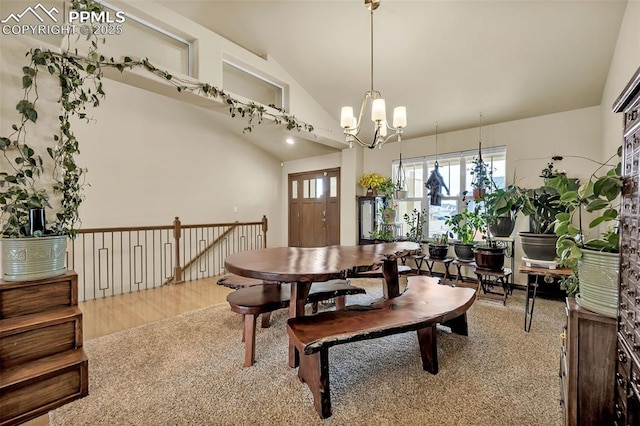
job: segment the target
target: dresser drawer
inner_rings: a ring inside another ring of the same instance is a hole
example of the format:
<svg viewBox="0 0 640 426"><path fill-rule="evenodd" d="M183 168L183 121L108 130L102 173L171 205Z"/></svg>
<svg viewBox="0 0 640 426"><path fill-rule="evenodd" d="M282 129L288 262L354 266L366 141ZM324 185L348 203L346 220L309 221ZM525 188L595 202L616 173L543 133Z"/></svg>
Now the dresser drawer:
<svg viewBox="0 0 640 426"><path fill-rule="evenodd" d="M634 108L626 112L625 113L625 125L624 127L625 133L631 129L639 123L640 123L640 112L638 107L637 104Z"/></svg>

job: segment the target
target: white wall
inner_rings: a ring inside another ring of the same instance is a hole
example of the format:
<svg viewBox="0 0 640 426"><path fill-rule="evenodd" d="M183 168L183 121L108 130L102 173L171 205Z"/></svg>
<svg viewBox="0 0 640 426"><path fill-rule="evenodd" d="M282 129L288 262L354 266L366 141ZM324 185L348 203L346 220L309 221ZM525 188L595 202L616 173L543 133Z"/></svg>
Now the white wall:
<svg viewBox="0 0 640 426"><path fill-rule="evenodd" d="M602 120L603 124L602 141L603 156L609 157L622 142L623 115L610 112L613 104L640 65L640 1L632 0L628 2L619 34L602 99Z"/></svg>
<svg viewBox="0 0 640 426"><path fill-rule="evenodd" d="M280 183L281 163L238 136L222 129L218 124L219 114L179 101L106 79L102 82L107 95L99 108L89 111L96 121L75 123L74 130L82 148L78 163L88 169L86 199L80 210L84 228L97 227L170 224L176 215L185 223L205 223L260 220L263 214L269 218L269 246L282 245L281 190ZM21 96L20 82L22 65L26 64L24 54L34 43L25 38L4 37L0 54L1 110L0 135L11 134L11 126L18 118L15 105ZM49 129L54 130L59 110L54 93L42 87L44 98L40 103L39 121L50 120ZM48 146L51 139L45 136L31 139L34 146Z"/></svg>

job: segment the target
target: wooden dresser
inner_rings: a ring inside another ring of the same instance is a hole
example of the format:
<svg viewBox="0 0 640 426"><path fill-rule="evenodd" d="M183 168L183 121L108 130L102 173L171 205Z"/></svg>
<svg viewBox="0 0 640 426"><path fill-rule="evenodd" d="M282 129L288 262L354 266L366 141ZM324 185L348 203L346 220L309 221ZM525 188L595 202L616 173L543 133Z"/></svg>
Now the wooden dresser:
<svg viewBox="0 0 640 426"><path fill-rule="evenodd" d="M613 112L624 114L622 173L625 180L622 201L620 224L621 237L620 244L620 274L619 297L615 393L615 414L614 425L640 425L640 265L639 250L640 232L639 228L640 214L639 168L640 154L640 67L613 106Z"/></svg>
<svg viewBox="0 0 640 426"><path fill-rule="evenodd" d="M63 275L43 280L20 282L10 282L0 281L0 425L11 425L21 423L88 394L88 360L82 348L82 314L77 305L77 273L70 271Z"/></svg>
<svg viewBox="0 0 640 426"><path fill-rule="evenodd" d="M567 319L563 344L561 351L560 372L561 398L565 425L607 425L612 423L613 411L616 340L616 320L593 312L579 306L573 298L567 298L565 308Z"/></svg>

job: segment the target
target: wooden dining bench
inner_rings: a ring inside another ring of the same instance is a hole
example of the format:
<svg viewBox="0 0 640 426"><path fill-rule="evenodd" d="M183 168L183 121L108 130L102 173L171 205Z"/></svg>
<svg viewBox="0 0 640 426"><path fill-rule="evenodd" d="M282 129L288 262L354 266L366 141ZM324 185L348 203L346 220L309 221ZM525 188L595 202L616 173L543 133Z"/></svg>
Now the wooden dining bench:
<svg viewBox="0 0 640 426"><path fill-rule="evenodd" d="M262 328L267 327L271 311L289 307L291 291L290 284L263 284L261 285L251 285L237 290L227 295L227 300L232 311L243 315L244 319L243 338L245 349L244 366L252 366L255 361L255 348L256 320L259 315L263 315ZM316 311L318 302L334 299L336 309L345 308L345 296L366 293L365 289L352 285L346 280L333 280L324 282L313 283L306 301L314 305Z"/></svg>
<svg viewBox="0 0 640 426"><path fill-rule="evenodd" d="M475 289L459 288L438 284L438 279L424 276L413 276L408 278L407 290L400 296L368 306L350 306L340 311L324 312L314 316L292 318L288 320L287 330L291 340L299 352L300 360L298 375L300 379L308 385L314 397L314 405L321 418L328 418L331 414L328 348L332 346L417 330L418 340L423 369L437 375L438 367L436 336L436 324L441 323L451 327L452 332L463 335L468 335L466 312L475 300Z"/></svg>

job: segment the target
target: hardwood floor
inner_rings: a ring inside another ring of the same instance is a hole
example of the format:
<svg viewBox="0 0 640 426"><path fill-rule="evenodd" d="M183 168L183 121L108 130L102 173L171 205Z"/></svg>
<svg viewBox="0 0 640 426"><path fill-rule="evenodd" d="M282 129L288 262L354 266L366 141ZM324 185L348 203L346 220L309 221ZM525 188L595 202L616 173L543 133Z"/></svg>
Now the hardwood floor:
<svg viewBox="0 0 640 426"><path fill-rule="evenodd" d="M218 277L194 281L121 295L81 302L79 306L83 313L83 337L85 341L126 329L135 327L187 312L226 302L226 297L232 290L216 284ZM28 426L43 426L48 425L48 416L44 415L25 423Z"/></svg>

